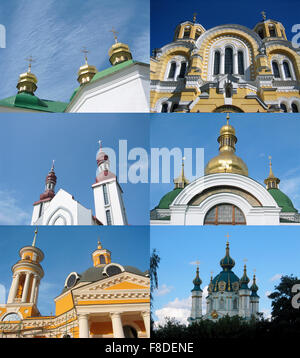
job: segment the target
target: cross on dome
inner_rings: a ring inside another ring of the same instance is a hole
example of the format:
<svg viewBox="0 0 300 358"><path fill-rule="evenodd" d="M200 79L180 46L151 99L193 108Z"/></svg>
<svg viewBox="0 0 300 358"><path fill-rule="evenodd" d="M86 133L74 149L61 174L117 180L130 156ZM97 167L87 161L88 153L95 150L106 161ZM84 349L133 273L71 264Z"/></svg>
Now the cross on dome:
<svg viewBox="0 0 300 358"><path fill-rule="evenodd" d="M266 20L266 13L267 12L263 11L261 13L263 17L263 20Z"/></svg>
<svg viewBox="0 0 300 358"><path fill-rule="evenodd" d="M115 42L116 43L118 43L117 35L118 33L113 27L112 30L109 31L112 32L114 36Z"/></svg>
<svg viewBox="0 0 300 358"><path fill-rule="evenodd" d="M196 18L197 14L195 11L193 14L193 22L195 23L196 22Z"/></svg>
<svg viewBox="0 0 300 358"><path fill-rule="evenodd" d="M28 63L28 71L30 74L31 70L31 67L33 62L34 62L36 61L32 58L31 54L29 57L24 60L28 61L29 65Z"/></svg>
<svg viewBox="0 0 300 358"><path fill-rule="evenodd" d="M84 52L85 62L87 65L87 54L90 52L85 48L87 47L83 47L81 51L83 54Z"/></svg>

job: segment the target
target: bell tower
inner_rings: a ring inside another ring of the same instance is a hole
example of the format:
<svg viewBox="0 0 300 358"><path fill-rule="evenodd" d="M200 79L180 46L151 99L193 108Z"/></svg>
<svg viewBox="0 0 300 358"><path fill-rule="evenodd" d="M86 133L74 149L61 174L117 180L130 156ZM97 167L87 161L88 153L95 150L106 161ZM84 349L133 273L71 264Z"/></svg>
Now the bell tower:
<svg viewBox="0 0 300 358"><path fill-rule="evenodd" d="M32 246L26 246L20 249L19 254L21 259L12 267L13 278L6 305L11 307L16 306L22 314L23 318L28 317L35 316L39 314L37 307L38 293L40 281L44 275L44 271L40 264L44 257L43 252L35 246L36 244L37 230L36 228Z"/></svg>
<svg viewBox="0 0 300 358"><path fill-rule="evenodd" d="M110 263L111 263L111 252L108 250L103 248L101 243L99 239L97 248L92 254L93 263L94 267L99 267L104 266Z"/></svg>

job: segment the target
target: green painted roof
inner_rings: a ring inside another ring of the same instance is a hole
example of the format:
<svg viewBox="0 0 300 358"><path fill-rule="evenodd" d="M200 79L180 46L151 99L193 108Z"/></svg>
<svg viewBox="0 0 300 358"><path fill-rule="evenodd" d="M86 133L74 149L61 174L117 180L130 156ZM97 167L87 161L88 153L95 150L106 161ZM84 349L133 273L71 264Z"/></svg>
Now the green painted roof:
<svg viewBox="0 0 300 358"><path fill-rule="evenodd" d="M161 209L169 209L170 204L171 204L178 195L183 189L181 188L178 188L174 189L170 192L163 196L159 203L158 207L156 208Z"/></svg>
<svg viewBox="0 0 300 358"><path fill-rule="evenodd" d="M55 101L40 99L36 96L28 93L21 93L14 96L9 97L0 101L0 106L7 107L15 107L46 112L64 112L65 108L67 107L67 103Z"/></svg>
<svg viewBox="0 0 300 358"><path fill-rule="evenodd" d="M212 281L212 292L218 292L219 290L218 283L222 281L226 282L225 291L233 292L233 286L231 285L235 282L239 282L240 281L238 276L232 271L230 269L228 270L224 270L219 273Z"/></svg>
<svg viewBox="0 0 300 358"><path fill-rule="evenodd" d="M272 196L278 205L279 206L282 208L282 212L298 212L294 207L292 202L287 195L282 192L278 189L275 189L271 188L273 189L268 189L268 191Z"/></svg>
<svg viewBox="0 0 300 358"><path fill-rule="evenodd" d="M113 66L112 66L102 71L97 72L89 83L95 82L96 81L101 78L105 77L116 72L120 71L120 70L138 62L133 60L129 60ZM77 93L83 86L78 86L80 87L76 88L71 97L70 100L71 101Z"/></svg>

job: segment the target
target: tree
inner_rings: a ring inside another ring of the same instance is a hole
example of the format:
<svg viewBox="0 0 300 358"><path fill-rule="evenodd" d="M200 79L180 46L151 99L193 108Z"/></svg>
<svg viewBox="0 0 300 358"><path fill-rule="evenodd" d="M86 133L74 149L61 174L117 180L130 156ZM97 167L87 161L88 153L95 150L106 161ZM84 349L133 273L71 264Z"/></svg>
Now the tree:
<svg viewBox="0 0 300 358"><path fill-rule="evenodd" d="M300 280L292 275L290 276L282 276L279 284L275 287L275 291L268 296L272 300L272 318L275 322L279 322L289 324L300 323L300 310L293 308L291 301L294 294L292 292L292 288L295 284L299 284Z"/></svg>

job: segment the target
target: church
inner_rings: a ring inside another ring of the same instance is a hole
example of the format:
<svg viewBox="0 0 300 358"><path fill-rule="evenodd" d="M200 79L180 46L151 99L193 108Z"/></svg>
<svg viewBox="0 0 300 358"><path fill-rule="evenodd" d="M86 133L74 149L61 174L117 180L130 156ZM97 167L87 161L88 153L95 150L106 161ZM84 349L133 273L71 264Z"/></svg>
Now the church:
<svg viewBox="0 0 300 358"><path fill-rule="evenodd" d="M95 216L91 209L86 208L76 200L73 195L62 189L55 193L55 189L57 178L54 169L54 162L46 178L45 189L38 200L33 203L33 209L31 225L128 225L127 218L122 196L123 192L115 174L110 171L110 163L108 155L102 149L101 141L99 141L100 147L96 155L97 167L95 183L92 184L95 208Z"/></svg>
<svg viewBox="0 0 300 358"><path fill-rule="evenodd" d="M18 82L16 86L18 91L11 96L0 100L0 112L15 112L58 113L66 112L67 113L94 112L98 113L109 112L117 113L122 112L132 113L135 112L149 112L149 65L144 63L133 60L133 57L128 45L118 41L115 30L114 32L115 42L108 51L109 59L111 66L98 72L96 67L88 63L87 54L88 50L84 49L85 59L85 63L78 69L77 80L79 85L70 96L69 102L65 102L39 98L36 94L38 78L32 71L32 64L33 60L30 56L28 70L24 73L20 74ZM40 84L44 87L48 84Z"/></svg>
<svg viewBox="0 0 300 358"><path fill-rule="evenodd" d="M38 301L40 283L44 275L44 271L41 264L44 258L44 252L36 246L37 234L36 230L32 244L21 248L19 252L20 259L12 268L13 277L6 304L0 304L0 338L150 338L150 280L148 271L143 272L132 266L123 266L112 261L111 252L103 247L99 240L97 247L91 254L93 265L82 273L72 272L67 275L60 294L55 299L55 315L47 316L41 316L37 305Z"/></svg>
<svg viewBox="0 0 300 358"><path fill-rule="evenodd" d="M219 148L219 154L208 162L204 170L205 175L191 182L184 175L184 162L182 162L182 169L178 178L174 179L174 189L163 196L156 207L150 211L151 225L277 225L300 224L300 215L288 196L279 189L280 180L273 172L271 160L268 177L264 181L265 186L248 176L248 168L245 162L235 154L237 139L235 128L229 124L229 114L227 114L227 123L220 130L220 134L218 138Z"/></svg>
<svg viewBox="0 0 300 358"><path fill-rule="evenodd" d="M283 24L275 20L267 19L265 12L262 12L263 19L251 29L238 24L220 25L207 30L197 21L195 15L192 21L186 21L179 24L175 30L173 41L160 48L154 49L151 64L150 112L286 112L300 112L300 49L295 47L287 38Z"/></svg>
<svg viewBox="0 0 300 358"><path fill-rule="evenodd" d="M235 265L235 261L230 257L229 246L229 242L226 243L226 253L224 258L219 262L222 270L215 278L211 277L211 278L208 288L208 294L206 298L206 314L202 314L202 292L201 285L202 281L199 275L199 267L197 267L195 280L193 280L194 288L191 290L192 294L192 304L191 315L188 319L189 324L196 322L202 319L207 319L215 321L227 315L230 316L238 316L246 320L253 318L257 318L259 311L259 297L257 293L258 289L256 282L256 277L254 273L251 287L248 286L250 280L247 275L246 263L244 267L243 275L240 279L232 270Z"/></svg>

